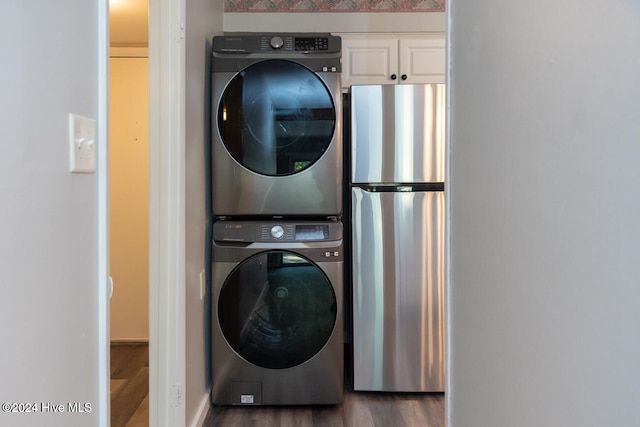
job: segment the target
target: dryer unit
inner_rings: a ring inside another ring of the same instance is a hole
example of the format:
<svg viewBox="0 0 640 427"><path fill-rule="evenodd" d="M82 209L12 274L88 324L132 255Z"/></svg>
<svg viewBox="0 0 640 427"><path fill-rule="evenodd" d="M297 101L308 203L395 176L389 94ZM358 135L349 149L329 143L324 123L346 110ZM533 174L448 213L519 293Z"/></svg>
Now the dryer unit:
<svg viewBox="0 0 640 427"><path fill-rule="evenodd" d="M280 405L337 404L342 401L344 384L343 301L343 231L341 222L289 222L219 221L214 224L214 241L212 267L212 383L211 400L216 405Z"/></svg>
<svg viewBox="0 0 640 427"><path fill-rule="evenodd" d="M214 216L227 218L253 216L296 216L339 217L342 213L342 162L341 38L327 34L229 34L213 38L211 87L212 141L212 196Z"/></svg>

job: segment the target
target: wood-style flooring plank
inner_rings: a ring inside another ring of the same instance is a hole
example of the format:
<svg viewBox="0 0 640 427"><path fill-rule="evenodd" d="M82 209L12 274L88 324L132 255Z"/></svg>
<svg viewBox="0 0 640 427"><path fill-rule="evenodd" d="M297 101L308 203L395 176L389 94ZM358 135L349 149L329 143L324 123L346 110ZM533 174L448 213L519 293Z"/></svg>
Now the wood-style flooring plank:
<svg viewBox="0 0 640 427"><path fill-rule="evenodd" d="M292 410L288 411L279 411L280 425L283 427L292 427L305 426L312 425L312 409L308 407L297 407Z"/></svg>
<svg viewBox="0 0 640 427"><path fill-rule="evenodd" d="M386 393L345 391L343 404L332 406L267 406L263 407L223 406L212 406L202 427L248 426L275 427L293 426L298 427L391 427L444 427L444 393Z"/></svg>
<svg viewBox="0 0 640 427"><path fill-rule="evenodd" d="M352 393L345 393L345 398L343 404L344 409L343 416L343 426L373 426L375 422L367 402L371 401L371 398L367 394L351 392Z"/></svg>
<svg viewBox="0 0 640 427"><path fill-rule="evenodd" d="M311 409L312 413L312 419L310 425L314 426L333 427L343 427L343 412L344 408L340 405L334 406L333 405L329 406L321 405L323 406L316 406Z"/></svg>
<svg viewBox="0 0 640 427"><path fill-rule="evenodd" d="M110 397L112 401L122 390L127 383L128 380L124 379L111 379L110 382Z"/></svg>
<svg viewBox="0 0 640 427"><path fill-rule="evenodd" d="M147 427L149 423L148 393L149 389L148 376L148 343L111 343L111 426L116 427Z"/></svg>
<svg viewBox="0 0 640 427"><path fill-rule="evenodd" d="M134 414L140 404L148 394L149 371L148 367L143 367L138 372L125 386L123 390L112 400L112 408L117 408L117 410L112 410L111 419L111 427L124 427L129 420Z"/></svg>
<svg viewBox="0 0 640 427"><path fill-rule="evenodd" d="M111 347L111 379L125 379L132 378L141 367L148 367L148 344L144 343L140 344L113 344Z"/></svg>
<svg viewBox="0 0 640 427"><path fill-rule="evenodd" d="M401 425L402 415L398 408L399 398L390 399L387 394L371 393L366 400L362 403L370 411L373 422L373 426L378 427ZM363 424L355 424L359 426Z"/></svg>
<svg viewBox="0 0 640 427"><path fill-rule="evenodd" d="M125 427L149 427L149 398L148 393L147 395L129 420L125 425Z"/></svg>

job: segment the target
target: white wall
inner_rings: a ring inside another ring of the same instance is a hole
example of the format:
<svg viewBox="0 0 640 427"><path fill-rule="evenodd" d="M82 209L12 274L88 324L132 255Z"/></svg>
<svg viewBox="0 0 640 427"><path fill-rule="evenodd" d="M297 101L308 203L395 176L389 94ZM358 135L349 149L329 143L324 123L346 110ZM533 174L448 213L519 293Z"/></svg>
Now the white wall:
<svg viewBox="0 0 640 427"><path fill-rule="evenodd" d="M199 425L209 407L209 383L207 364L208 349L209 333L207 304L208 294L200 299L200 274L209 269L205 262L206 235L207 230L206 181L205 163L206 157L205 143L209 140L209 110L208 101L211 40L214 35L222 33L222 1L190 0L186 5L186 133L185 141L186 217L186 393L185 401L186 409L186 425Z"/></svg>
<svg viewBox="0 0 640 427"><path fill-rule="evenodd" d="M69 174L68 113L75 113L96 119L100 113L99 102L99 0L69 0L30 2L19 0L3 0L0 4L0 47L3 57L0 73L0 258L0 344L0 402L45 402L65 405L69 402L92 403L91 413L54 413L20 414L0 412L0 426L81 426L98 425L98 417L108 408L100 407L99 374L104 368L100 366L99 315L105 313L99 301L99 284L104 284L99 277L99 174ZM105 140L97 140L98 146L104 148Z"/></svg>
<svg viewBox="0 0 640 427"><path fill-rule="evenodd" d="M449 2L451 43L450 118L450 342L449 427L636 426L640 417L640 309L640 223L637 212L640 208L640 121L637 116L640 109L640 3L633 1L568 0L550 3L501 0L474 2L453 0Z"/></svg>
<svg viewBox="0 0 640 427"><path fill-rule="evenodd" d="M148 77L148 61L145 48L137 49L139 57L125 56L114 51L110 60L110 145L109 149L110 163L110 273L114 282L114 291L111 299L110 324L110 341L148 341L149 335L149 184L148 105L149 90Z"/></svg>

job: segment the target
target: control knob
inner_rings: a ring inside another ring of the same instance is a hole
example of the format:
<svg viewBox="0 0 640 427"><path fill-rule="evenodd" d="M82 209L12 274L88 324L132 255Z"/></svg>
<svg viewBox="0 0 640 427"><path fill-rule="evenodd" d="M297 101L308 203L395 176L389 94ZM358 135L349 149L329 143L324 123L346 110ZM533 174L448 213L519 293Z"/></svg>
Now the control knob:
<svg viewBox="0 0 640 427"><path fill-rule="evenodd" d="M284 230L282 226L278 225L271 227L271 235L276 239L282 239L282 238L284 235Z"/></svg>
<svg viewBox="0 0 640 427"><path fill-rule="evenodd" d="M283 43L284 43L282 38L278 36L275 36L271 38L270 43L271 47L275 49L280 49L283 47Z"/></svg>

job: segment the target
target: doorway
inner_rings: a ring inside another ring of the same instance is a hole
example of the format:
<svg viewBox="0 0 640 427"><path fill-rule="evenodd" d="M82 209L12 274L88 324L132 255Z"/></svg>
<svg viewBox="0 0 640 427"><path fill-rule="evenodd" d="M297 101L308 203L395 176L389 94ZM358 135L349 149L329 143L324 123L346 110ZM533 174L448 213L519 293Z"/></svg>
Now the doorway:
<svg viewBox="0 0 640 427"><path fill-rule="evenodd" d="M110 0L110 82L109 97L110 135L109 139L110 273L114 283L114 290L110 305L111 381L111 426L149 426L149 183L148 106L149 102L148 81L148 0Z"/></svg>

